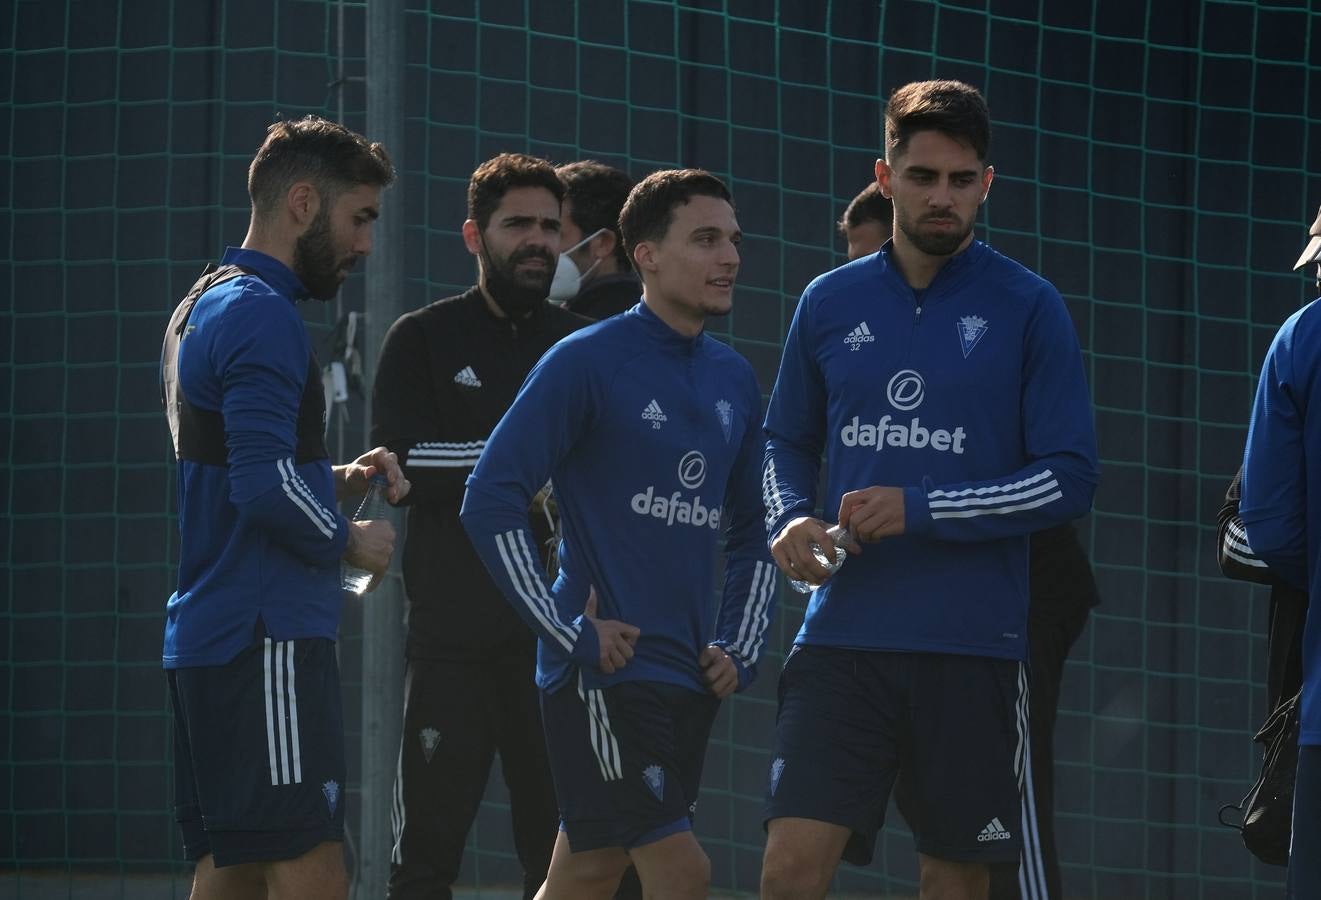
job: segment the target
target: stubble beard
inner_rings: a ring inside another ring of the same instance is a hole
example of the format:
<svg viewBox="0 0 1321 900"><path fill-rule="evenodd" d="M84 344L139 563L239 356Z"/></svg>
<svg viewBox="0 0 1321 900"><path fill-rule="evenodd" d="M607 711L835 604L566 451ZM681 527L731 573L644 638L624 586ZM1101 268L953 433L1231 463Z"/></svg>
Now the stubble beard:
<svg viewBox="0 0 1321 900"><path fill-rule="evenodd" d="M955 232L943 233L922 232L919 224L915 224L906 217L896 216L896 223L899 229L917 250L934 257L947 257L956 253L972 232L975 219L971 219L963 229Z"/></svg>

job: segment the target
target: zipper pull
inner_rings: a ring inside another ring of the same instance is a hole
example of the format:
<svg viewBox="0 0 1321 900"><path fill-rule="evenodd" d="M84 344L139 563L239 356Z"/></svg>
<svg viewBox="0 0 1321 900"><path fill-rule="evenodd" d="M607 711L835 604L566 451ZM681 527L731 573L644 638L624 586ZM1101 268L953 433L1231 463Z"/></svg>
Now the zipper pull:
<svg viewBox="0 0 1321 900"><path fill-rule="evenodd" d="M915 306L915 317L914 321L915 325L919 324L922 310L922 306L920 303Z"/></svg>

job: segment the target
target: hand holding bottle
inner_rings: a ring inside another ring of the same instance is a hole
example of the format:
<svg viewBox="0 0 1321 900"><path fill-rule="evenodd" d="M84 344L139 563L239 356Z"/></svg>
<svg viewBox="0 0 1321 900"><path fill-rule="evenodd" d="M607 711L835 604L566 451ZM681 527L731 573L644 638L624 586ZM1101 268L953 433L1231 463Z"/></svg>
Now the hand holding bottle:
<svg viewBox="0 0 1321 900"><path fill-rule="evenodd" d="M833 545L833 560L819 542L812 541L809 546L814 558L828 573L827 577L833 576L844 564L850 547L857 548L857 543L847 528L836 524L827 529L825 533ZM788 580L791 587L801 593L810 593L819 586L804 579L790 577Z"/></svg>

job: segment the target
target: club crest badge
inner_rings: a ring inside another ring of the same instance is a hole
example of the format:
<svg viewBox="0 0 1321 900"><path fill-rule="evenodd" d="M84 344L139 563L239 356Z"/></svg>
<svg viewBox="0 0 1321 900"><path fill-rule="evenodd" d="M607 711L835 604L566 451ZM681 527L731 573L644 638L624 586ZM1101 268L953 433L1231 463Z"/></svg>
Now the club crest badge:
<svg viewBox="0 0 1321 900"><path fill-rule="evenodd" d="M340 787L337 781L330 780L323 783L322 788L322 793L325 798L330 816L334 817L337 809L340 791Z"/></svg>
<svg viewBox="0 0 1321 900"><path fill-rule="evenodd" d="M977 315L962 316L956 325L963 354L966 359L988 330L988 321Z"/></svg>
<svg viewBox="0 0 1321 900"><path fill-rule="evenodd" d="M664 793L664 771L657 765L651 765L644 770L642 774L643 779L647 786L659 801L663 801Z"/></svg>
<svg viewBox="0 0 1321 900"><path fill-rule="evenodd" d="M732 422L732 406L726 399L721 399L716 402L715 407L716 412L721 425L724 437L727 443L731 440Z"/></svg>
<svg viewBox="0 0 1321 900"><path fill-rule="evenodd" d="M425 727L419 733L419 737L426 762L430 763L440 739L440 734L438 730L430 727Z"/></svg>
<svg viewBox="0 0 1321 900"><path fill-rule="evenodd" d="M776 792L785 766L785 762L784 758L776 758L771 765L770 776L770 792L773 797Z"/></svg>

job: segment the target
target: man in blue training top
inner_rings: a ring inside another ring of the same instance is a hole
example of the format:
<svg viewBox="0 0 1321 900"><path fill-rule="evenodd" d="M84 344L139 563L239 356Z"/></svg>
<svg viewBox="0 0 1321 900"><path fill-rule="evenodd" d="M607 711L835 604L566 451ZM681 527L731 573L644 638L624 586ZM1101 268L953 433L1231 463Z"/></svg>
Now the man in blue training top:
<svg viewBox="0 0 1321 900"><path fill-rule="evenodd" d="M1090 564L1073 523L1062 523L1031 534L1029 548L1029 590L1028 627L1029 707L1032 816L1025 817L1022 832L1023 853L1019 865L1008 864L991 866L989 900L1061 900L1063 892L1054 831L1053 739L1061 684L1067 654L1084 629L1092 607L1099 603L1099 596ZM878 251L893 233L893 207L874 179L847 207L837 226L846 241L849 262ZM901 777L894 790L897 810L907 818L909 806Z"/></svg>
<svg viewBox="0 0 1321 900"><path fill-rule="evenodd" d="M657 900L705 897L710 863L690 831L702 763L718 700L750 684L760 657L774 594L774 571L762 532L758 477L761 452L759 388L747 360L703 332L706 318L730 311L741 235L728 190L717 178L700 170L657 171L633 188L619 218L623 240L644 284L641 304L562 340L539 362L490 439L469 481L460 519L505 596L540 637L538 675L546 736L563 824L541 898L609 898L631 860L648 896ZM541 571L525 515L529 501L550 478L563 522L559 574L551 586ZM721 533L727 537L723 600L713 613L710 595Z"/></svg>
<svg viewBox="0 0 1321 900"><path fill-rule="evenodd" d="M839 859L866 864L898 771L902 773L920 861L921 897L972 900L988 895L988 864L1018 860L1028 801L1019 795L1030 765L1025 668L1029 534L1087 512L1097 477L1095 438L1078 342L1062 299L1049 283L973 238L973 223L994 177L987 160L990 119L980 92L957 81L911 83L894 92L886 109L886 158L876 162L877 182L894 207L895 236L881 251L822 275L809 285L795 313L766 420L767 443L763 487L775 561L786 574L818 585L782 674L775 750L770 768L763 898L823 898ZM824 506L864 544L832 578L813 556L812 542L834 554L826 523L814 517L821 454L829 467Z"/></svg>
<svg viewBox="0 0 1321 900"><path fill-rule="evenodd" d="M1317 564L1321 543L1321 431L1321 413L1311 409L1311 393L1321 385L1321 308L1315 299L1285 321L1275 337L1264 362L1254 402L1242 471L1240 514L1250 550L1278 578L1313 597L1321 595L1321 568ZM1321 618L1308 612L1304 620L1301 649L1302 679L1298 761L1294 789L1292 841L1289 850L1287 897L1294 900L1321 896ZM1295 269L1321 260L1321 211L1311 230L1311 238Z"/></svg>
<svg viewBox="0 0 1321 900"><path fill-rule="evenodd" d="M324 440L325 407L319 371L296 301L309 297L330 300L354 264L369 253L382 190L394 179L393 167L383 147L334 123L312 117L272 124L250 167L251 226L241 248L227 248L219 268L210 267L179 305L166 332L162 358L162 394L178 460L180 555L177 589L168 601L163 656L175 719L176 812L187 858L196 862L192 898L345 898L348 892L342 853L346 767L335 643L341 605L340 560L382 576L393 552L394 531L389 521L348 522L336 509L336 499L362 494L377 471L388 476L388 500L398 502L410 489L393 453L379 447L350 464L331 468Z"/></svg>

